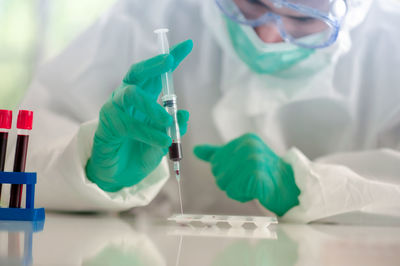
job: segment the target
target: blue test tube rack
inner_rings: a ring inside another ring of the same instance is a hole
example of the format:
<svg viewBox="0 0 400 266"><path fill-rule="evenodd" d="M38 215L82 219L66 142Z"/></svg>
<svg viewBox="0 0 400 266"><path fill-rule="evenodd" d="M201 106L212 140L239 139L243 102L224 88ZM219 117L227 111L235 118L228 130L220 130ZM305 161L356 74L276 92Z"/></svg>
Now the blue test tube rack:
<svg viewBox="0 0 400 266"><path fill-rule="evenodd" d="M17 184L26 185L26 208L0 208L0 220L28 221L43 221L45 218L45 213L44 208L34 208L35 187L37 180L37 173L21 172L0 172L0 184Z"/></svg>

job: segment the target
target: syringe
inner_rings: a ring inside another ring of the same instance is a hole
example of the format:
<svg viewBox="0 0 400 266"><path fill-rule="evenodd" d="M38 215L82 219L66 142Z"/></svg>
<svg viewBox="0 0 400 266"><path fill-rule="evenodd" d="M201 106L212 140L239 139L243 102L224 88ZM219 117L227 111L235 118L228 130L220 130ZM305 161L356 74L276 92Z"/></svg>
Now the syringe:
<svg viewBox="0 0 400 266"><path fill-rule="evenodd" d="M169 157L171 161L173 161L174 166L174 170L179 186L179 192L181 207L181 212L183 212L182 207L181 195L180 186L180 161L183 157L182 156L182 151L179 127L177 119L177 98L174 92L173 79L171 70L161 75L162 87L162 98L163 105L167 111L173 118L173 123L168 129L168 134L172 139L172 143L169 149ZM169 54L169 45L167 37L167 32L170 31L166 28L162 28L154 31L157 35L158 39L159 52L162 54Z"/></svg>

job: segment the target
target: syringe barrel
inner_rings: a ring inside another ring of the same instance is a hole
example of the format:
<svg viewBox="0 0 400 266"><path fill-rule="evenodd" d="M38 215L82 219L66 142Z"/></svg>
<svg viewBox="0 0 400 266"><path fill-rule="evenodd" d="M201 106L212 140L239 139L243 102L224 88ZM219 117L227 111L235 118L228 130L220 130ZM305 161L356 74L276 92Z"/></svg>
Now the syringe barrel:
<svg viewBox="0 0 400 266"><path fill-rule="evenodd" d="M162 87L162 100L164 107L167 111L173 118L173 123L168 129L167 133L172 139L172 144L169 149L169 159L175 162L182 160L182 152L180 136L179 127L177 117L177 107L176 96L174 92L173 79L171 70L161 75ZM158 41L158 45L159 53L164 54L169 54L169 44L167 36L168 29L162 28L154 31L157 35Z"/></svg>
<svg viewBox="0 0 400 266"><path fill-rule="evenodd" d="M162 95L164 96L175 95L174 91L173 80L172 72L170 71L161 75L162 87Z"/></svg>
<svg viewBox="0 0 400 266"><path fill-rule="evenodd" d="M178 161L182 159L182 154L181 141L178 122L177 115L177 111L176 96L174 95L163 96L163 103L164 107L171 116L172 116L173 120L173 124L168 128L168 132L167 133L172 139L172 144L169 149L169 156L172 161Z"/></svg>
<svg viewBox="0 0 400 266"><path fill-rule="evenodd" d="M158 48L160 54L169 54L169 44L167 36L168 29L164 28L160 29L153 31L157 34ZM162 83L162 92L164 96L167 95L174 95L174 88L173 84L172 71L168 71L168 72L161 75Z"/></svg>

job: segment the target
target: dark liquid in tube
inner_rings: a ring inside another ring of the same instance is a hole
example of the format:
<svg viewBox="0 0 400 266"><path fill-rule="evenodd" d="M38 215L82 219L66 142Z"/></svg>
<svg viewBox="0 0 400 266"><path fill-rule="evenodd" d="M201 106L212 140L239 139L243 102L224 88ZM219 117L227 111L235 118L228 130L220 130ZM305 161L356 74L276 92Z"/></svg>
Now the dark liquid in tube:
<svg viewBox="0 0 400 266"><path fill-rule="evenodd" d="M26 161L28 146L29 136L27 135L18 135L17 140L16 150L14 162L14 166L13 171L16 172L24 172L25 170ZM22 191L23 185L17 184L15 184L11 185L9 208L20 208L21 206Z"/></svg>
<svg viewBox="0 0 400 266"><path fill-rule="evenodd" d="M180 143L172 143L170 147L169 148L169 158L173 161L179 161L183 158L182 155L182 149Z"/></svg>
<svg viewBox="0 0 400 266"><path fill-rule="evenodd" d="M7 132L0 132L0 171L2 171L3 172L5 167L6 151L7 148L8 134ZM2 184L0 184L0 200L1 198L1 194Z"/></svg>

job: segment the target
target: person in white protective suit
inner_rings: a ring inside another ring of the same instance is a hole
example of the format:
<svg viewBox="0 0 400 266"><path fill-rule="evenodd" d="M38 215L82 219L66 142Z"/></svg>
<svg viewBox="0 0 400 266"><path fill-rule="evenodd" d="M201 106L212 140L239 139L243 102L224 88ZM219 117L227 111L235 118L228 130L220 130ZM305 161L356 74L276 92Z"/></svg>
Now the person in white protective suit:
<svg viewBox="0 0 400 266"><path fill-rule="evenodd" d="M31 142L28 168L38 172L37 203L49 209L83 211L120 211L148 204L155 198L148 208L156 208L166 202L176 203L176 182L170 177L166 153L171 140L165 133L172 120L156 102L161 89L160 74L173 69L179 108L187 109L191 115L187 134L183 138L182 183L184 212L259 215L272 211L286 221L308 222L315 221L362 222L371 218L400 219L400 97L398 67L400 63L400 55L398 51L400 12L398 3L391 0L337 0L315 1L311 0L155 1L120 0L93 25L84 32L61 53L40 68L21 107L34 109L36 120ZM169 41L174 45L170 55L157 55L156 37L152 30L162 27L170 28ZM182 135L186 131L188 112L180 110L178 117Z"/></svg>

